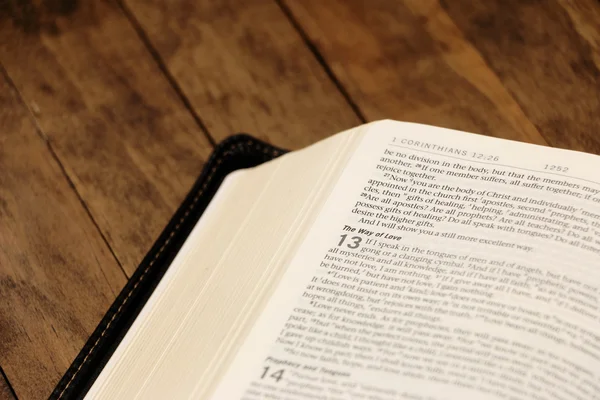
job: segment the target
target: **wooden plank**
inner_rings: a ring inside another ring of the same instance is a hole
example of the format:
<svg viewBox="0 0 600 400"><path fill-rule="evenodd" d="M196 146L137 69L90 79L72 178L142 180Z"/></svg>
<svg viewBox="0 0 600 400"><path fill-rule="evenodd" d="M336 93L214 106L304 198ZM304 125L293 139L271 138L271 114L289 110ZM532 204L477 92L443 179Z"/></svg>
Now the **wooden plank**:
<svg viewBox="0 0 600 400"><path fill-rule="evenodd" d="M218 141L233 132L246 131L283 147L296 148L310 144L319 139L361 123L284 14L274 1L250 0L197 1L193 0L123 0L138 21L183 92L198 113L213 137Z"/></svg>
<svg viewBox="0 0 600 400"><path fill-rule="evenodd" d="M518 102L529 118L552 145L591 152L600 153L600 138L597 133L600 129L600 31L598 20L600 16L600 3L592 0L566 1L543 1L531 2L496 0L481 2L461 1L443 1L446 11L483 56Z"/></svg>
<svg viewBox="0 0 600 400"><path fill-rule="evenodd" d="M536 143L545 142L504 87L502 83L438 5L433 1L425 0L403 1L375 0L367 3L357 0L333 0L329 1L309 0L282 0L285 6L318 49L368 120L388 118L424 123Z"/></svg>
<svg viewBox="0 0 600 400"><path fill-rule="evenodd" d="M33 113L40 128L54 150L117 257L127 272L132 273L192 185L212 147L190 113L185 107L119 6L112 0L65 2L3 2L0 20L0 37L11 39L0 41L0 59Z"/></svg>
<svg viewBox="0 0 600 400"><path fill-rule="evenodd" d="M0 400L17 400L11 387L4 374L2 370L0 368Z"/></svg>
<svg viewBox="0 0 600 400"><path fill-rule="evenodd" d="M38 134L27 110L19 101L15 90L0 76L0 246L0 357L0 363L19 397L25 399L39 399L46 398L89 336L125 282L125 276L46 144Z"/></svg>

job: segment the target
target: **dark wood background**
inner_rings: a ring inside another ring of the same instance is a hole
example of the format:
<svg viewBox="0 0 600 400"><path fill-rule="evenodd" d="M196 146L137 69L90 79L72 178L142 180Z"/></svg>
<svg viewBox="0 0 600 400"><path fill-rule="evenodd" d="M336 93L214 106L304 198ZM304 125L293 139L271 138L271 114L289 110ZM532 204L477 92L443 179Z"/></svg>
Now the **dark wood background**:
<svg viewBox="0 0 600 400"><path fill-rule="evenodd" d="M0 368L0 398L42 399L47 397L197 177L214 143L235 132L249 132L282 147L296 149L366 121L388 118L431 124L524 141L600 153L600 3L596 0L404 0L0 0Z"/></svg>

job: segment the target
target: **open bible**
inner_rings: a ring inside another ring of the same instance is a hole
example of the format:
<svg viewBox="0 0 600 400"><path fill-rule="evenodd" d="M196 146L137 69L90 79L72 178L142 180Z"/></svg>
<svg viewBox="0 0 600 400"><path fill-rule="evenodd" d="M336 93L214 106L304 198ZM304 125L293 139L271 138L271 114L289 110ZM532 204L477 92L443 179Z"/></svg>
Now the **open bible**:
<svg viewBox="0 0 600 400"><path fill-rule="evenodd" d="M595 155L544 147L410 123L379 121L337 134L310 147L281 156L253 168L238 169L227 176L178 251L137 316L85 389L89 399L376 399L380 400L587 399L600 398L600 270L600 158ZM63 397L78 373L74 368L54 394ZM83 354L78 363L87 363Z"/></svg>

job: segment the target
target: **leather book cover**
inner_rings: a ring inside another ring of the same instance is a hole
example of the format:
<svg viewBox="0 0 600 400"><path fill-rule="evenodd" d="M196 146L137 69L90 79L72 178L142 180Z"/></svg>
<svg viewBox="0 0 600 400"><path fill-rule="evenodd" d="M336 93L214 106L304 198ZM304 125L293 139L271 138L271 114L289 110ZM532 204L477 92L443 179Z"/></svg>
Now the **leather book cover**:
<svg viewBox="0 0 600 400"><path fill-rule="evenodd" d="M230 137L217 145L199 177L189 193L161 234L107 312L50 396L50 399L78 399L83 398L112 355L159 282L226 176L235 170L254 167L279 156L286 152L245 134L239 134Z"/></svg>

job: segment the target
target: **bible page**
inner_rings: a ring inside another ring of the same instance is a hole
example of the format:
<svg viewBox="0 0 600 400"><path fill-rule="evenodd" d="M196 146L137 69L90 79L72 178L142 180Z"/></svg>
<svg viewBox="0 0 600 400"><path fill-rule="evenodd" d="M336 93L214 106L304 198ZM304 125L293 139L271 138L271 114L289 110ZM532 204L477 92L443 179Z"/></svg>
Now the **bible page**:
<svg viewBox="0 0 600 400"><path fill-rule="evenodd" d="M235 357L210 392L195 394L216 399L399 399L414 400L471 399L600 399L600 315L598 311L600 244L600 160L597 156L498 139L416 124L382 121L371 125L332 191L256 324L237 348Z"/></svg>

